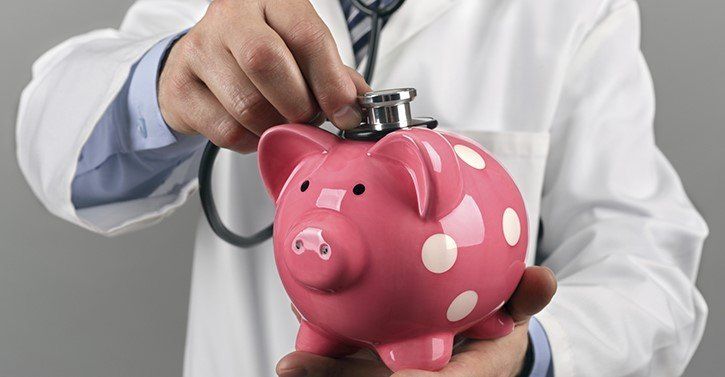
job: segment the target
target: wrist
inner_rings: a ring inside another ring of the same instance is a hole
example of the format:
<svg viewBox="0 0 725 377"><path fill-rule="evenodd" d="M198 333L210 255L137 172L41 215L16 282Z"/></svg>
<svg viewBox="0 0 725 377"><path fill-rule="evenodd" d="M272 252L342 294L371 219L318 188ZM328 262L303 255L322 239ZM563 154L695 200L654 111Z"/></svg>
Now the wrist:
<svg viewBox="0 0 725 377"><path fill-rule="evenodd" d="M127 149L131 151L140 151L160 148L177 143L178 139L164 119L158 99L159 76L162 63L171 43L179 38L180 33L161 40L142 56L132 69L128 83L128 94L125 99L129 118L129 127L125 128L127 134L122 135L127 142Z"/></svg>
<svg viewBox="0 0 725 377"><path fill-rule="evenodd" d="M198 133L192 128L185 126L184 122L172 111L168 110L174 108L170 105L177 100L178 94L183 92L185 88L176 84L179 80L175 80L170 73L174 71L178 58L177 44L187 35L188 30L181 33L169 42L164 53L159 62L156 87L159 112L164 122L171 132L176 135L185 136L197 135Z"/></svg>

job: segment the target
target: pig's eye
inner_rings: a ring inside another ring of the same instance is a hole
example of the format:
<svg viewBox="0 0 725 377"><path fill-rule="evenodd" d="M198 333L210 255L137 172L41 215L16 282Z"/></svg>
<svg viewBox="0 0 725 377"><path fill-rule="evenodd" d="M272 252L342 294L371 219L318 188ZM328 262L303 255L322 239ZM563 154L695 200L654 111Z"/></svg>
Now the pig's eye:
<svg viewBox="0 0 725 377"><path fill-rule="evenodd" d="M356 184L353 189L353 193L356 195L360 195L364 193L365 191L365 186L362 184Z"/></svg>
<svg viewBox="0 0 725 377"><path fill-rule="evenodd" d="M308 188L310 183L309 182L308 180L307 180L303 182L300 188L301 192L305 192Z"/></svg>

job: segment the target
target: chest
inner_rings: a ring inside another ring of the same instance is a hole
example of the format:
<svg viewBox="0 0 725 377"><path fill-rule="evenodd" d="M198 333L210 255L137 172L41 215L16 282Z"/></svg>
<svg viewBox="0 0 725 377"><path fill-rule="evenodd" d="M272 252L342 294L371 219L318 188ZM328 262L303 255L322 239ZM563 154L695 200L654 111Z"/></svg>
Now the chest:
<svg viewBox="0 0 725 377"><path fill-rule="evenodd" d="M576 32L573 21L564 14L552 14L552 5L533 5L526 1L448 1L432 0L424 5L414 1L408 2L390 19L382 30L375 73L371 86L375 89L415 86L419 94L413 109L417 115L437 117L443 128L480 131L547 132L551 124ZM345 64L355 66L350 34L342 11L327 3L326 7L318 4L318 11L332 32ZM362 71L368 62L363 60L357 68Z"/></svg>

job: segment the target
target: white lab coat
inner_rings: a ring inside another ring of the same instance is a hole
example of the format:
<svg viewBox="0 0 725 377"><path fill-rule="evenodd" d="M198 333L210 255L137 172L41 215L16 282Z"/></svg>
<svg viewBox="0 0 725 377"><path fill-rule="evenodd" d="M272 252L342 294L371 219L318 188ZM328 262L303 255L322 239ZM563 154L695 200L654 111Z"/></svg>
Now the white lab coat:
<svg viewBox="0 0 725 377"><path fill-rule="evenodd" d="M653 86L639 47L639 13L634 0L427 0L407 2L390 20L382 34L374 88L413 86L420 93L413 106L416 115L437 117L442 127L465 133L492 151L504 164L522 188L530 218L530 234L536 235L540 217L546 229L539 244L532 238L528 257L556 271L560 288L552 303L537 316L549 336L556 376L665 376L681 374L703 334L707 308L694 284L707 227L686 196L676 173L653 142ZM208 4L205 0L140 0L132 7L119 30L99 30L71 39L45 54L33 67L33 79L22 96L17 132L18 161L34 192L52 213L97 233L113 235L148 226L168 216L194 192L197 158L180 165L166 183L148 198L76 211L71 202L71 184L79 153L99 118L126 80L130 66L158 41L193 25L202 17ZM200 218L196 243L185 368L186 376L270 376L279 358L292 349L297 326L274 267L270 242L249 251L236 249L215 238ZM267 225L274 211L257 177L255 157L223 153L216 167L216 196L224 218L239 231L248 233ZM338 0L312 1L336 39L343 61L352 66L354 59L347 27Z"/></svg>

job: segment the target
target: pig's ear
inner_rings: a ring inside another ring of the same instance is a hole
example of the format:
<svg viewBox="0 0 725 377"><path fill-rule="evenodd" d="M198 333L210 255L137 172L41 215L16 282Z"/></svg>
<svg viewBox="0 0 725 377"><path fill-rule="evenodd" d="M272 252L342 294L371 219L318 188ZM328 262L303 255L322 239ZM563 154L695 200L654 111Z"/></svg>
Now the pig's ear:
<svg viewBox="0 0 725 377"><path fill-rule="evenodd" d="M262 135L258 147L258 158L261 177L270 196L276 201L289 177L304 158L316 154L326 153L333 145L339 141L338 137L328 132L313 126L294 124L273 127L268 130Z"/></svg>
<svg viewBox="0 0 725 377"><path fill-rule="evenodd" d="M412 129L391 133L375 144L368 152L371 157L385 160L402 165L412 181L416 193L419 216L437 219L449 213L459 204L463 196L463 185L460 166L454 150L450 143L440 133L427 129Z"/></svg>

